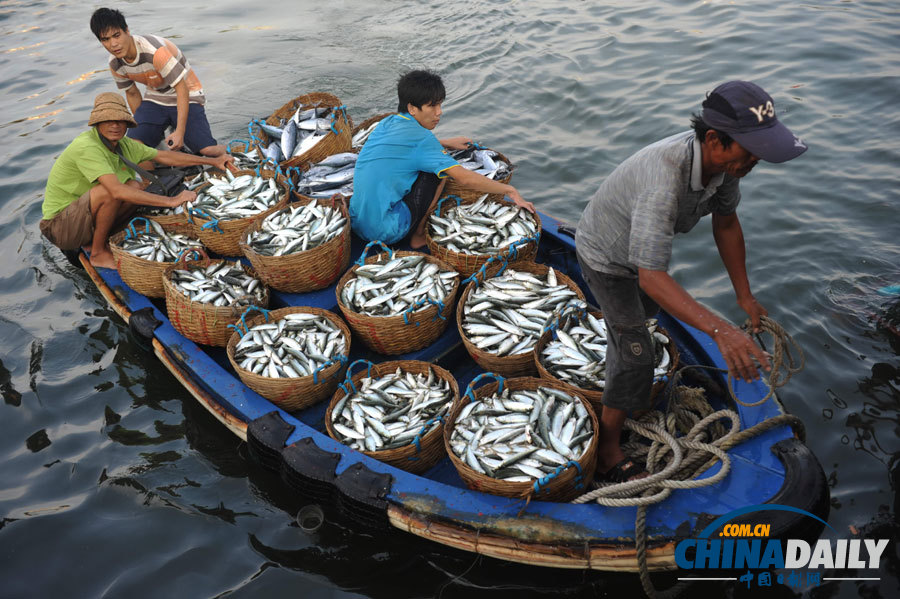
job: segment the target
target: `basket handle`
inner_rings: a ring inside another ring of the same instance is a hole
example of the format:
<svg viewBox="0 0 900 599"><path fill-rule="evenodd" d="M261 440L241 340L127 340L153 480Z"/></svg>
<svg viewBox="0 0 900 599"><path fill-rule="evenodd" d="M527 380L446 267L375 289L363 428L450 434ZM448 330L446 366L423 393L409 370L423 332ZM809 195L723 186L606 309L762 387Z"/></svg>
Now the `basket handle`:
<svg viewBox="0 0 900 599"><path fill-rule="evenodd" d="M264 315L266 322L268 322L270 311L255 305L251 305L243 311L239 319L240 323L230 324L226 326L239 332L243 335L245 335L249 332L249 328L246 322L246 318L249 313L256 311Z"/></svg>
<svg viewBox="0 0 900 599"><path fill-rule="evenodd" d="M438 310L436 316L431 320L435 320L439 317L444 320L447 319L442 314L445 308L444 302L429 297L425 297L418 300L412 304L404 311L403 315L405 324L410 324L409 317L411 312L428 303L437 306ZM418 326L421 324L417 321L414 325Z"/></svg>
<svg viewBox="0 0 900 599"><path fill-rule="evenodd" d="M393 259L394 255L394 251L382 242L377 240L373 240L368 243L365 247L360 257L355 264L362 266L365 264L365 260L368 256L368 252L371 247L376 244L381 246L385 251L389 253L389 259Z"/></svg>
<svg viewBox="0 0 900 599"><path fill-rule="evenodd" d="M499 383L498 392L502 393L504 385L506 379L501 375L491 372L486 372L479 375L472 380L467 387L463 397L468 397L470 401L475 401L475 397L473 392L476 384L482 379L488 377L495 379Z"/></svg>
<svg viewBox="0 0 900 599"><path fill-rule="evenodd" d="M487 267L490 263L495 261L502 262L502 266L497 273L494 273L493 277L499 276L508 266L508 261L506 256L492 256L482 265L480 269L462 281L461 282L461 286L474 281L476 288L480 285L478 278L479 273L482 277L480 282L484 282L487 278Z"/></svg>
<svg viewBox="0 0 900 599"><path fill-rule="evenodd" d="M462 198L456 195L452 194L444 197L439 200L437 205L433 213L436 216L440 216L442 204L447 200L452 199L456 201L456 205L458 206L462 203Z"/></svg>
<svg viewBox="0 0 900 599"><path fill-rule="evenodd" d="M327 361L315 369L313 373L313 383L318 385L318 373L325 368L337 362L344 364L348 361L349 357L348 355L341 354ZM326 379L322 378L323 382Z"/></svg>
<svg viewBox="0 0 900 599"><path fill-rule="evenodd" d="M547 485L552 479L558 476L563 472L570 467L576 467L577 473L573 481L576 489L581 489L583 486L582 482L583 478L583 473L580 465L577 461L569 460L566 464L558 466L555 471L535 481L533 487L535 493L539 493L542 487Z"/></svg>
<svg viewBox="0 0 900 599"><path fill-rule="evenodd" d="M201 254L202 248L193 247L189 247L182 250L178 255L176 259L176 263L181 260L184 255L186 260L186 256L193 255L197 257L192 260L199 260L203 257Z"/></svg>
<svg viewBox="0 0 900 599"><path fill-rule="evenodd" d="M283 175L279 164L269 157L267 157L262 161L257 164L255 169L255 173L257 177L262 177L261 170L267 165L271 165L269 168L274 171L276 176L279 175Z"/></svg>
<svg viewBox="0 0 900 599"><path fill-rule="evenodd" d="M136 238L138 234L134 227L134 223L137 221L143 221L144 225L144 233L149 234L150 230L150 224L148 218L138 216L131 219L126 227L126 232L125 239L130 239L134 236Z"/></svg>
<svg viewBox="0 0 900 599"><path fill-rule="evenodd" d="M240 143L244 144L246 148L250 148L251 142L240 138L235 138L228 143L226 147L226 152L230 154L232 151L232 145L236 143Z"/></svg>
<svg viewBox="0 0 900 599"><path fill-rule="evenodd" d="M210 261L209 257L203 248L195 248L188 252L182 252L174 264L177 270L179 266L184 267L187 265L187 256L195 252L199 257L196 261L203 260L205 261L204 268L209 266Z"/></svg>
<svg viewBox="0 0 900 599"><path fill-rule="evenodd" d="M516 260L518 256L517 255L517 248L528 244L532 242L539 243L539 236L536 232L535 235L528 237L524 237L512 243L507 254L507 260Z"/></svg>
<svg viewBox="0 0 900 599"><path fill-rule="evenodd" d="M352 379L353 369L356 365L361 363L367 365L367 376L371 376L371 368L376 365L370 361L363 359L357 359L347 367L344 383L340 385L347 395L350 394L345 385L347 385L352 388L355 393L357 390L351 379Z"/></svg>
<svg viewBox="0 0 900 599"><path fill-rule="evenodd" d="M343 115L345 124L349 124L349 120L346 113L346 105L340 105L332 109L332 121L330 127L331 131L336 135L340 134L344 129L338 130L335 129L335 123L337 120L339 114Z"/></svg>
<svg viewBox="0 0 900 599"><path fill-rule="evenodd" d="M471 148L475 150L482 150L489 149L482 145L478 142L473 140L473 141L467 143L466 145Z"/></svg>
<svg viewBox="0 0 900 599"><path fill-rule="evenodd" d="M547 324L542 329L542 333L550 330L555 332L561 325L564 318L570 318L577 315L580 320L584 320L587 314L586 305L580 300L570 300L555 312L556 316Z"/></svg>
<svg viewBox="0 0 900 599"><path fill-rule="evenodd" d="M424 425L422 429L418 432L412 441L411 444L415 446L417 454L421 452L421 437L425 435L433 424L444 422L444 416L441 415L434 418L429 419ZM413 461L418 460L419 456L411 456L406 459Z"/></svg>
<svg viewBox="0 0 900 599"><path fill-rule="evenodd" d="M331 205L332 210L338 210L338 204L346 210L348 209L347 203L347 199L342 194L336 193L330 197Z"/></svg>

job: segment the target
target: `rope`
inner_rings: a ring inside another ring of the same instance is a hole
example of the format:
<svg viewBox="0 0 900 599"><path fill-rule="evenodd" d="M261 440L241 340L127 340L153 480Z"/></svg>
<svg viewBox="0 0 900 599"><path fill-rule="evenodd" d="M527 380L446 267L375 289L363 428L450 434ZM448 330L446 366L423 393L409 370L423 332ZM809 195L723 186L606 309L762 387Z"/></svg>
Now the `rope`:
<svg viewBox="0 0 900 599"><path fill-rule="evenodd" d="M805 357L800 347L781 325L766 316L762 316L760 322L761 331L769 334L773 337L772 366L766 385L770 388L768 393L761 399L753 403L746 403L737 398L733 389L733 378L729 373L728 384L730 396L737 403L745 407L755 407L762 404L774 395L776 389L787 383L793 375L801 371L805 365ZM746 330L750 330L752 324L749 318L741 327ZM800 358L795 358L793 351L797 352Z"/></svg>

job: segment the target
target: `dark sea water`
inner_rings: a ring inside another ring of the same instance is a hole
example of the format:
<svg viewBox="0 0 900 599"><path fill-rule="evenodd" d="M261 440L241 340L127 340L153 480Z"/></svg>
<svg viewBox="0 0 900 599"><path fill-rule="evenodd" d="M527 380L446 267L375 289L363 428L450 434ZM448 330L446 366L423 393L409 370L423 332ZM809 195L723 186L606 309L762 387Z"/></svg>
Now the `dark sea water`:
<svg viewBox="0 0 900 599"><path fill-rule="evenodd" d="M156 33L173 39L187 55L206 90L212 131L221 140L245 136L246 124L302 93L328 90L341 98L356 121L395 108L395 78L410 67L428 67L442 72L449 91L438 136L468 135L510 157L518 165L512 183L539 208L575 223L588 198L617 163L650 142L685 129L705 92L729 78L753 79L773 95L780 118L811 146L807 153L789 164L760 164L742 183L741 220L747 241L749 274L755 295L803 346L807 365L779 394L787 409L802 418L832 488L831 526L845 538L853 530L892 541L872 582L828 582L812 591L775 588L771 596L898 598L898 485L900 481L900 298L878 295L878 288L900 282L900 6L895 2L673 1L349 2L157 2L119 3L134 33ZM105 52L87 28L95 3L0 1L0 252L0 597L324 597L639 596L637 578L523 568L442 548L401 533L373 536L331 520L310 536L293 523L298 503L248 461L246 447L203 411L151 354L138 347L83 273L76 270L37 232L43 189L52 162L85 126L95 94L113 89ZM697 297L735 322L744 321L716 252L707 220L677 241L672 274ZM733 587L704 587L699 596L763 596Z"/></svg>

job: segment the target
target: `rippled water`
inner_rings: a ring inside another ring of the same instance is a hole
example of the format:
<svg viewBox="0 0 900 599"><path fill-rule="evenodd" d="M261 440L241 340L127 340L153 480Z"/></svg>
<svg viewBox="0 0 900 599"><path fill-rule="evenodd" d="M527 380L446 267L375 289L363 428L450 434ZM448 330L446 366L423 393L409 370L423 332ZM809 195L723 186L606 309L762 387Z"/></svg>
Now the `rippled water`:
<svg viewBox="0 0 900 599"><path fill-rule="evenodd" d="M811 145L805 156L783 165L760 164L746 180L740 213L748 247L750 279L757 297L806 349L807 367L780 395L788 408L806 421L810 444L830 480L833 504L829 523L844 537L852 526L871 538L898 538L900 356L900 300L875 293L883 285L900 283L898 197L900 140L900 13L895 2L647 1L609 3L550 1L195 3L162 0L121 4L133 31L172 37L189 57L208 94L210 123L218 139L241 137L250 118L264 116L300 92L329 91L341 97L356 121L394 108L396 76L414 66L440 70L449 89L439 136L468 135L505 153L518 164L513 183L540 208L575 222L587 199L616 164L647 143L684 129L706 91L728 78L755 79L774 96L782 120ZM3 158L0 162L0 340L0 557L3 597L303 596L308 597L472 597L514 590L517 596L604 596L636 591L637 579L528 569L451 551L399 533L375 538L330 521L316 533L305 536L293 522L297 502L247 462L245 447L203 412L152 355L138 347L83 274L75 270L37 232L43 186L54 159L85 126L94 95L112 88L104 51L87 27L94 4L7 1L0 4L0 128ZM742 321L706 223L678 241L672 274L699 298L735 321ZM882 561L881 582L824 584L815 597L897 597L899 560L893 547Z"/></svg>

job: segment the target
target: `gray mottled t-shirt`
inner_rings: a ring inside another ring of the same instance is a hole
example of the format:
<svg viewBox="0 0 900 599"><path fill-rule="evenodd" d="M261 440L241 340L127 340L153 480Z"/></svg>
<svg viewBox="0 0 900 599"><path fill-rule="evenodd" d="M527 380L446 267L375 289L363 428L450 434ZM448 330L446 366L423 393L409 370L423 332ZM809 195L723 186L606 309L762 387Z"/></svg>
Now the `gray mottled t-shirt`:
<svg viewBox="0 0 900 599"><path fill-rule="evenodd" d="M576 247L579 257L591 268L608 274L636 278L639 268L662 271L668 270L674 234L689 232L702 217L713 212L724 215L733 214L740 200L739 179L726 174L715 175L704 189L701 182L701 150L693 130L674 135L643 148L620 164L605 180L586 206L576 229Z"/></svg>

